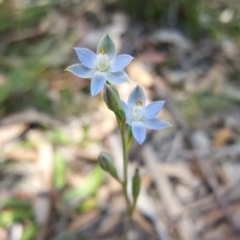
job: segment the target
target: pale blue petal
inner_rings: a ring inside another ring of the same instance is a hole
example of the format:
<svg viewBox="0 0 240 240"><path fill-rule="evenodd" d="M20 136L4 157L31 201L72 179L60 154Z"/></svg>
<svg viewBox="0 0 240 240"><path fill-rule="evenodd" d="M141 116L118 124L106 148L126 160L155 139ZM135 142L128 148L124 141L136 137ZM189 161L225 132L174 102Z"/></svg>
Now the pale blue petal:
<svg viewBox="0 0 240 240"><path fill-rule="evenodd" d="M145 127L153 130L162 129L173 126L169 123L165 121L159 119L153 118L155 119L149 119L144 121L144 123Z"/></svg>
<svg viewBox="0 0 240 240"><path fill-rule="evenodd" d="M118 71L120 72L107 72L107 76L106 76L108 81L113 84L123 83L124 82L128 82L128 78L127 74L123 71Z"/></svg>
<svg viewBox="0 0 240 240"><path fill-rule="evenodd" d="M145 97L142 89L140 88L142 87L136 86L131 93L128 99L128 105L131 107L135 106L136 102L138 101L142 102L143 106L145 106Z"/></svg>
<svg viewBox="0 0 240 240"><path fill-rule="evenodd" d="M106 83L106 77L105 73L101 72L96 72L93 77L91 83L91 95L94 96L100 92L103 88L105 83Z"/></svg>
<svg viewBox="0 0 240 240"><path fill-rule="evenodd" d="M133 136L140 145L143 143L146 137L146 130L144 126L143 122L132 122L132 132Z"/></svg>
<svg viewBox="0 0 240 240"><path fill-rule="evenodd" d="M118 56L111 60L110 65L109 71L112 72L117 72L122 70L132 61L133 57L129 55L125 54L121 54L123 55L118 55Z"/></svg>
<svg viewBox="0 0 240 240"><path fill-rule="evenodd" d="M74 48L77 54L79 59L82 63L84 65L87 67L92 69L96 69L96 65L97 55L95 53L88 49L84 48Z"/></svg>
<svg viewBox="0 0 240 240"><path fill-rule="evenodd" d="M144 111L145 119L151 119L155 117L159 112L162 108L165 102L166 101L155 101L151 103L145 107Z"/></svg>
<svg viewBox="0 0 240 240"><path fill-rule="evenodd" d="M81 64L76 64L69 66L66 70L66 71L70 71L71 72L75 75L82 78L90 78L94 75L95 71L96 70L93 70Z"/></svg>
<svg viewBox="0 0 240 240"><path fill-rule="evenodd" d="M131 119L126 118L126 123L130 126L132 126L132 122Z"/></svg>
<svg viewBox="0 0 240 240"><path fill-rule="evenodd" d="M102 54L106 53L109 59L110 60L116 56L116 50L115 45L111 38L110 38L108 34L105 34L101 40L100 41L97 48L97 54L104 53Z"/></svg>
<svg viewBox="0 0 240 240"><path fill-rule="evenodd" d="M127 119L131 118L130 117L130 110L127 104L121 100L120 102L121 106L123 109L125 113Z"/></svg>

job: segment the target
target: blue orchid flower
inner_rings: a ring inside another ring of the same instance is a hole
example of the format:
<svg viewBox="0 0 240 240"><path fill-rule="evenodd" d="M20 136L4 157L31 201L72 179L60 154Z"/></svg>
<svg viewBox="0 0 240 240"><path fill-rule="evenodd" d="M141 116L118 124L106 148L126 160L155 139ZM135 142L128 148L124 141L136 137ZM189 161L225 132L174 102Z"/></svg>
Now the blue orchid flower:
<svg viewBox="0 0 240 240"><path fill-rule="evenodd" d="M129 55L124 54L116 56L116 50L115 45L110 37L106 34L100 41L97 48L97 54L88 49L84 48L75 48L78 57L81 62L80 64L76 64L69 66L66 70L71 72L77 76L83 78L92 78L91 87L91 93L93 97L100 92L103 88L105 83L107 81L113 84L116 84L128 81L128 76L123 70L131 61L134 58Z"/></svg>
<svg viewBox="0 0 240 240"><path fill-rule="evenodd" d="M138 86L133 89L128 99L128 104L124 103L126 102L121 101L121 105L125 112L126 118L126 122L131 128L133 136L140 145L143 143L146 137L146 128L153 129L153 130L162 129L166 128L171 126L171 124L162 120L155 118L156 116L162 108L165 102L166 101L155 101L146 106L145 107L146 102L145 97L142 88Z"/></svg>

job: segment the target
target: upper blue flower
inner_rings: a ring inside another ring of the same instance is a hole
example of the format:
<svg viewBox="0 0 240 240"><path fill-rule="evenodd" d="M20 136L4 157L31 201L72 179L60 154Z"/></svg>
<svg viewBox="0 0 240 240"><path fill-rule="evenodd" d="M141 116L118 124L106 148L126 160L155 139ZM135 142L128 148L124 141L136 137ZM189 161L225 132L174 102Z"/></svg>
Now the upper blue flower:
<svg viewBox="0 0 240 240"><path fill-rule="evenodd" d="M74 74L79 77L84 78L92 78L91 87L91 93L93 97L100 92L104 86L107 80L108 81L113 84L121 83L128 81L128 76L123 70L130 62L134 58L129 55L124 54L116 56L116 50L115 45L110 37L106 33L100 41L97 48L97 54L88 49L84 48L75 48L78 57L82 64L75 64L70 66L66 69Z"/></svg>
<svg viewBox="0 0 240 240"><path fill-rule="evenodd" d="M171 126L171 124L162 120L155 118L158 113L162 108L165 102L166 101L155 101L146 106L145 107L146 102L145 97L142 88L138 86L133 89L128 99L128 104L124 103L126 102L121 101L122 108L124 109L126 116L126 123L130 126L131 126L133 136L139 144L143 143L146 137L146 129L144 128L154 129L152 130L163 129Z"/></svg>

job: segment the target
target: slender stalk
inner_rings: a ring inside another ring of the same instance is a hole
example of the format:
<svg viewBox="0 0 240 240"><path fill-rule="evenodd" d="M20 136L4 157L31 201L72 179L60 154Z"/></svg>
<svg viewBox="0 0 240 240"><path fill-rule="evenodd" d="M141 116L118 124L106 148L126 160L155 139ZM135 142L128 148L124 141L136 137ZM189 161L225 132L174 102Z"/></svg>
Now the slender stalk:
<svg viewBox="0 0 240 240"><path fill-rule="evenodd" d="M124 195L126 201L127 207L127 212L124 227L123 240L126 240L127 238L127 234L129 230L130 226L131 219L132 213L132 208L128 195L127 191L128 175L127 169L128 161L128 150L126 138L125 129L124 127L125 123L121 123L123 124L119 124L120 131L121 135L122 144L123 152L123 166L124 178L122 183Z"/></svg>
<svg viewBox="0 0 240 240"><path fill-rule="evenodd" d="M127 235L129 230L132 217L133 213L135 209L136 203L136 201L134 201L132 205L131 205L129 210L128 210L125 222L124 231L123 238L121 239L126 240L127 240Z"/></svg>
<svg viewBox="0 0 240 240"><path fill-rule="evenodd" d="M133 212L134 212L137 200L135 200L132 205L131 207L131 211L130 214L132 215L130 215L132 218Z"/></svg>

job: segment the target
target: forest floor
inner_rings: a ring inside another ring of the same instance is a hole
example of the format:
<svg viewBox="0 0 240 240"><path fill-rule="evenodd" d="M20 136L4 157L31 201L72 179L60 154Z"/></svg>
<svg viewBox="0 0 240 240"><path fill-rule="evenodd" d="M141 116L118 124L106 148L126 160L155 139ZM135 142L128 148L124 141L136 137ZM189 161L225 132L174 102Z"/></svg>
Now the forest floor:
<svg viewBox="0 0 240 240"><path fill-rule="evenodd" d="M0 240L49 240L76 240L80 239L93 240L118 239L122 232L125 209L124 199L120 184L99 168L97 161L100 151L108 151L113 156L117 171L122 172L121 143L114 115L107 109L100 94L93 98L89 94L89 80L80 79L63 69L79 61L72 47L86 47L95 50L99 40L107 32L116 44L118 52L133 55L134 59L126 69L130 79L130 84L122 84L117 86L123 100L127 100L130 91L138 84L142 86L149 102L153 100L165 100L166 102L158 117L171 123L173 127L159 131L148 131L145 143L141 146L134 141L130 150L129 177L133 175L135 167L140 168L142 186L129 234L129 240L157 239L162 240L240 240L240 83L239 79L240 53L238 43L230 38L209 38L203 35L197 41L178 30L136 20L129 13L96 1L56 1L56 4L44 3L33 5L10 1L0 1L0 17L0 45Z"/></svg>

